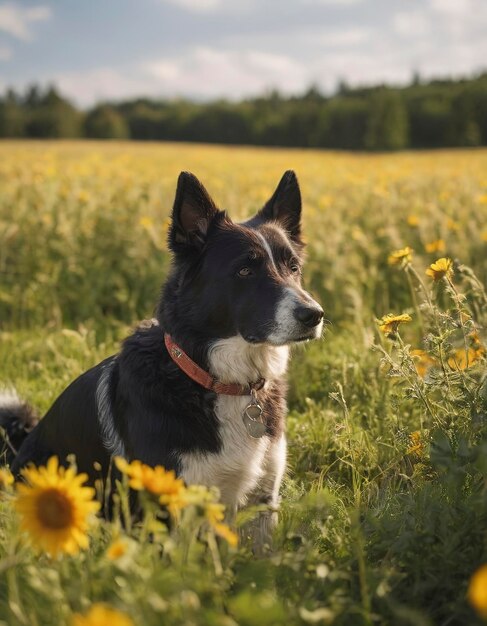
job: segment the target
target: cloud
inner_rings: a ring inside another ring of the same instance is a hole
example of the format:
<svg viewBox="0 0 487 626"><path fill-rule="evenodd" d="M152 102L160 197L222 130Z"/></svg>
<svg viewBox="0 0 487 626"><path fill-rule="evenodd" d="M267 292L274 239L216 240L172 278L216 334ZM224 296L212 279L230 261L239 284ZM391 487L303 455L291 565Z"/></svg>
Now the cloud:
<svg viewBox="0 0 487 626"><path fill-rule="evenodd" d="M392 22L394 32L402 36L409 37L423 37L429 34L431 30L431 18L425 11L419 10L414 11L408 11L400 12L394 15Z"/></svg>
<svg viewBox="0 0 487 626"><path fill-rule="evenodd" d="M12 56L12 49L6 46L0 46L0 62L3 61L8 61Z"/></svg>
<svg viewBox="0 0 487 626"><path fill-rule="evenodd" d="M368 29L360 27L352 28L322 33L321 42L325 45L331 47L351 47L365 43L371 38L372 32Z"/></svg>
<svg viewBox="0 0 487 626"><path fill-rule="evenodd" d="M75 100L78 105L86 106L101 101L123 99L140 95L156 95L157 92L146 78L141 78L133 68L123 68L101 67L100 68L57 73L41 78L40 82L54 82L60 89L62 93Z"/></svg>
<svg viewBox="0 0 487 626"><path fill-rule="evenodd" d="M62 92L82 106L89 106L98 101L126 99L141 96L164 97L168 98L182 96L204 99L223 97L238 99L245 96L258 94L272 86L288 93L294 93L308 87L310 80L306 67L287 56L258 51L229 51L208 47L196 47L181 55L146 61L121 67L106 67L76 71L55 73L39 78L41 82L54 82Z"/></svg>
<svg viewBox="0 0 487 626"><path fill-rule="evenodd" d="M365 0L299 0L304 4L324 5L327 6L331 5L336 6L349 6L353 5L358 4Z"/></svg>
<svg viewBox="0 0 487 626"><path fill-rule="evenodd" d="M222 5L222 0L161 0L161 1L174 5L192 12L203 13L212 11L218 8Z"/></svg>
<svg viewBox="0 0 487 626"><path fill-rule="evenodd" d="M430 0L430 5L432 9L440 13L459 16L462 17L469 14L475 15L475 8L473 5L472 0Z"/></svg>
<svg viewBox="0 0 487 626"><path fill-rule="evenodd" d="M486 66L487 44L485 29L487 22L487 0L482 4L473 0L415 0L408 3L392 3L388 0L267 0L266 4L260 0L152 0L160 4L154 15L141 14L141 19L163 20L166 36L158 33L151 40L142 26L129 32L127 25L113 31L109 52L94 39L78 39L79 23L74 20L53 25L51 36L59 48L67 51L64 56L50 56L49 62L30 46L31 58L27 69L20 67L19 73L13 62L2 64L2 79L20 88L33 80L43 83L55 82L65 94L85 107L98 100L117 100L141 96L170 98L180 96L202 99L250 97L276 87L285 94L302 93L312 82L330 93L341 78L352 85L389 81L404 84L416 70L424 77L458 75L479 70ZM27 8L22 0L0 0L0 28L21 39L28 40L37 25L51 16L46 0L30 0L38 5ZM0 60L8 60L12 50L0 46ZM100 22L96 37L114 25ZM127 53L127 40L133 53L117 54L119 50ZM165 11L160 10L161 3L165 3ZM119 0L104 0L115 4Z"/></svg>
<svg viewBox="0 0 487 626"><path fill-rule="evenodd" d="M13 37L22 41L30 41L33 37L31 27L33 23L46 21L51 18L51 11L48 6L23 7L15 3L7 3L0 5L0 31L4 31Z"/></svg>
<svg viewBox="0 0 487 626"><path fill-rule="evenodd" d="M173 5L192 13L208 13L217 11L222 14L249 14L255 11L259 6L259 0L244 0L233 2L222 0L158 0L162 3ZM362 3L365 0L293 0L297 6L302 5L306 7L315 6L346 7ZM282 0L267 0L266 6L268 10L282 8Z"/></svg>
<svg viewBox="0 0 487 626"><path fill-rule="evenodd" d="M143 71L157 81L164 93L183 94L192 94L203 98L226 96L233 98L239 98L250 93L257 93L267 88L279 85L281 90L291 92L303 88L306 84L306 68L285 54L275 54L254 50L233 51L208 47L196 47L181 57L145 63L140 67Z"/></svg>

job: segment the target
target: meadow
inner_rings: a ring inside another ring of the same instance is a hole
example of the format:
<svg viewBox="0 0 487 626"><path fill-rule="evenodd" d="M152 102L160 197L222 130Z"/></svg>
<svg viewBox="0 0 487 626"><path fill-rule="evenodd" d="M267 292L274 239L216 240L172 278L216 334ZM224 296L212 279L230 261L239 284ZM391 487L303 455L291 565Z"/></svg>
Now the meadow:
<svg viewBox="0 0 487 626"><path fill-rule="evenodd" d="M236 545L232 531L218 532L219 511L215 494L200 494L180 515L170 531L158 521L153 500L142 490L147 515L141 524L93 521L88 529L89 544L74 554L49 555L20 528L19 496L4 472L0 502L0 624L30 626L159 625L271 626L284 624L453 626L482 624L487 611L487 461L487 295L487 150L447 151L371 155L314 151L225 147L182 144L59 142L0 142L0 384L13 387L42 414L71 380L109 354L140 319L150 318L170 262L165 242L178 172L192 170L235 220L252 214L268 199L285 169L296 169L304 201L304 227L308 257L304 282L322 304L329 324L322 340L295 349L291 363L288 419L289 467L282 494L282 508L272 551L257 558L245 544ZM127 484L120 486L119 506L124 517ZM258 511L249 511L241 515L239 524Z"/></svg>

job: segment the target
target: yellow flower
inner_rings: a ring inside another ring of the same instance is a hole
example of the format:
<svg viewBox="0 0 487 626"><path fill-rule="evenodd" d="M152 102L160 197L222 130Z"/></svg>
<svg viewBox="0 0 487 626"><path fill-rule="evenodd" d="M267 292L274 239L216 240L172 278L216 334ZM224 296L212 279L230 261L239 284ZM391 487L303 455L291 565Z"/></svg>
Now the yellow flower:
<svg viewBox="0 0 487 626"><path fill-rule="evenodd" d="M12 474L8 468L0 468L0 489L5 489L11 486L14 482L14 478Z"/></svg>
<svg viewBox="0 0 487 626"><path fill-rule="evenodd" d="M457 371L466 369L479 361L483 357L485 352L483 348L477 349L468 346L467 351L463 348L456 349L453 354L448 360L448 364L450 368Z"/></svg>
<svg viewBox="0 0 487 626"><path fill-rule="evenodd" d="M484 355L486 350L476 330L474 330L469 334L469 338L470 342L472 348L479 353L479 357Z"/></svg>
<svg viewBox="0 0 487 626"><path fill-rule="evenodd" d="M166 506L172 515L176 516L180 510L189 504L188 500L185 498L186 490L183 479L177 479L174 470L167 471L161 466L150 467L136 460L129 463L124 459L120 457L115 457L115 463L118 469L129 477L129 486L135 490L145 490L159 496L159 501L162 505Z"/></svg>
<svg viewBox="0 0 487 626"><path fill-rule="evenodd" d="M148 216L143 216L139 218L139 223L143 228L148 229L152 228L154 223L153 222L152 218Z"/></svg>
<svg viewBox="0 0 487 626"><path fill-rule="evenodd" d="M460 226L458 222L450 218L448 218L446 225L449 230L454 231L458 231L460 228Z"/></svg>
<svg viewBox="0 0 487 626"><path fill-rule="evenodd" d="M83 615L77 613L73 615L70 626L134 626L134 623L130 617L125 614L102 603L96 603L91 606L88 612Z"/></svg>
<svg viewBox="0 0 487 626"><path fill-rule="evenodd" d="M407 246L405 248L397 250L391 253L388 258L388 263L391 265L400 265L404 266L411 262L412 258L413 249Z"/></svg>
<svg viewBox="0 0 487 626"><path fill-rule="evenodd" d="M476 570L476 572L471 577L468 589L467 596L470 603L476 610L481 617L487 618L487 564L484 564Z"/></svg>
<svg viewBox="0 0 487 626"><path fill-rule="evenodd" d="M80 190L78 194L78 201L82 203L87 203L90 199L90 194L85 190Z"/></svg>
<svg viewBox="0 0 487 626"><path fill-rule="evenodd" d="M423 350L418 349L410 350L410 353L413 358L415 367L418 374L421 378L424 378L431 367L437 363L428 353Z"/></svg>
<svg viewBox="0 0 487 626"><path fill-rule="evenodd" d="M431 264L425 273L436 281L437 281L444 277L451 279L453 272L453 265L452 260L448 258L442 257L435 262Z"/></svg>
<svg viewBox="0 0 487 626"><path fill-rule="evenodd" d="M238 545L238 535L229 528L226 524L222 523L216 523L212 525L213 530L214 528L215 533L227 541L230 546L235 547Z"/></svg>
<svg viewBox="0 0 487 626"><path fill-rule="evenodd" d="M211 525L213 525L224 520L224 513L225 507L222 503L211 502L206 505L205 510L205 516Z"/></svg>
<svg viewBox="0 0 487 626"><path fill-rule="evenodd" d="M410 445L407 450L407 454L420 454L423 449L423 444L421 440L421 435L420 431L413 431L409 436L410 441Z"/></svg>
<svg viewBox="0 0 487 626"><path fill-rule="evenodd" d="M173 495L184 489L184 480L176 478L174 470L167 471L161 466L150 467L136 460L129 463L121 457L115 457L115 463L118 469L129 477L129 486L135 490L145 490L158 495Z"/></svg>
<svg viewBox="0 0 487 626"><path fill-rule="evenodd" d="M116 560L125 555L128 548L128 544L126 540L121 538L118 538L113 541L107 549L106 555L109 560Z"/></svg>
<svg viewBox="0 0 487 626"><path fill-rule="evenodd" d="M205 510L205 516L215 533L227 541L232 547L236 547L238 544L238 535L229 528L229 526L223 523L225 507L223 504L215 502L206 503Z"/></svg>
<svg viewBox="0 0 487 626"><path fill-rule="evenodd" d="M408 225L412 227L417 227L419 224L419 218L415 215L413 214L408 216L407 221Z"/></svg>
<svg viewBox="0 0 487 626"><path fill-rule="evenodd" d="M14 505L21 518L21 528L27 532L33 545L55 557L61 553L77 553L80 548L87 548L88 544L87 530L90 516L99 510L100 503L93 500L96 490L82 485L87 479L86 474L76 474L74 468L59 467L57 457L50 457L46 467L29 467L22 472L27 484L17 484L17 495Z"/></svg>
<svg viewBox="0 0 487 626"><path fill-rule="evenodd" d="M410 322L412 319L410 315L406 314L397 315L391 314L387 314L378 320L379 328L383 333L387 335L396 333L400 324Z"/></svg>
<svg viewBox="0 0 487 626"><path fill-rule="evenodd" d="M446 249L446 245L444 240L443 239L439 239L425 244L425 248L426 252L431 253L438 252L442 252Z"/></svg>

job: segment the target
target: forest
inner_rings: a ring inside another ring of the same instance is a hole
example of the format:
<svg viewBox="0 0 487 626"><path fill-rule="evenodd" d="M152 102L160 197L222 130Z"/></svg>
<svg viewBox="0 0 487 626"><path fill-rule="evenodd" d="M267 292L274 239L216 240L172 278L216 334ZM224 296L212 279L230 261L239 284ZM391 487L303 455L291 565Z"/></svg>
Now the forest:
<svg viewBox="0 0 487 626"><path fill-rule="evenodd" d="M470 147L487 145L487 73L461 79L422 80L417 74L406 87L382 86L352 87L341 81L333 95L326 95L314 85L301 95L287 96L275 91L237 102L226 100L199 102L186 99L156 99L141 98L120 102L101 102L87 110L77 107L52 86L30 85L23 94L7 88L0 98L0 137L45 139L70 138L154 140L228 144L380 151L450 147Z"/></svg>

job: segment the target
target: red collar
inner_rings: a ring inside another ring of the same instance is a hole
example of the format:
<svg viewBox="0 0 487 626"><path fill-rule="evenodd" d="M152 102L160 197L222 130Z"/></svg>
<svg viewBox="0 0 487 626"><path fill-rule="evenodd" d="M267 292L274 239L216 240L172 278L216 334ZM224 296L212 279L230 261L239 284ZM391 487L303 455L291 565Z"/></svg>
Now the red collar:
<svg viewBox="0 0 487 626"><path fill-rule="evenodd" d="M260 390L265 385L265 379L262 378L255 382L244 385L237 383L224 383L217 380L195 363L172 339L169 334L165 333L164 338L165 344L169 354L172 359L185 374L200 385L218 394L240 396L244 396L251 395L251 392Z"/></svg>

